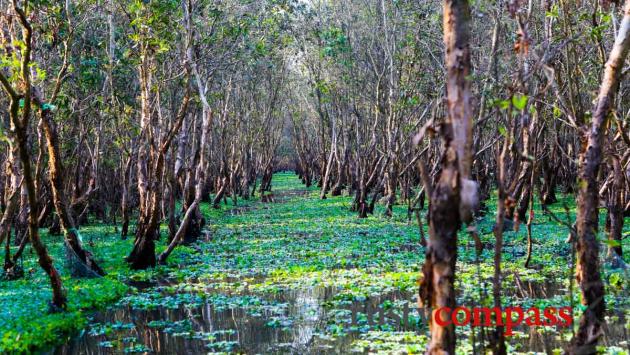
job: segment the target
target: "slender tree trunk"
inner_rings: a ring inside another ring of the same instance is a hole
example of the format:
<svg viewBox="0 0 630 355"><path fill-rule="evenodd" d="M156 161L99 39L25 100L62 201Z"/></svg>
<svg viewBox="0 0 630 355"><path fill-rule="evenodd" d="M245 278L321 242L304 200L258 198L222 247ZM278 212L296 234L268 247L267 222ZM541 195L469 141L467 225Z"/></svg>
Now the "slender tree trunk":
<svg viewBox="0 0 630 355"><path fill-rule="evenodd" d="M618 157L615 156L611 157L612 163L612 168L613 182L610 188L610 193L608 209L610 218L609 243L607 255L612 259L614 265L618 265L618 261L622 256L622 234L624 221L623 210L623 193L624 177L620 161Z"/></svg>
<svg viewBox="0 0 630 355"><path fill-rule="evenodd" d="M73 276L103 276L105 273L94 260L91 254L83 249L82 242L64 194L63 171L56 128L49 109L40 108L40 116L43 124L43 128L48 148L49 173L49 177L52 189L52 193L53 203L60 221L60 225L64 232L64 237L67 247L71 249L72 253L69 253L69 263ZM36 100L39 106L43 107L41 100ZM82 265L76 265L75 256Z"/></svg>
<svg viewBox="0 0 630 355"><path fill-rule="evenodd" d="M132 158L131 153L126 159L124 164L122 180L121 203L121 217L122 221L121 230L121 237L123 240L127 238L128 234L128 230L130 221L130 216L129 187L131 184L131 172Z"/></svg>
<svg viewBox="0 0 630 355"><path fill-rule="evenodd" d="M495 238L494 261L493 290L493 295L494 307L500 309L502 305L501 298L501 288L502 282L501 265L503 246L503 242L504 224L506 216L506 205L505 201L509 198L505 190L506 156L508 152L508 137L504 142L503 147L498 160L498 192L497 209L495 223L493 230ZM493 354L506 354L504 326L497 326L495 330L495 335L493 349Z"/></svg>
<svg viewBox="0 0 630 355"><path fill-rule="evenodd" d="M29 212L28 197L27 188L23 182L20 191L20 206L19 211L16 218L14 228L15 232L14 245L19 246L23 240L28 240L28 220Z"/></svg>
<svg viewBox="0 0 630 355"><path fill-rule="evenodd" d="M326 195L328 191L329 179L331 172L335 154L336 148L336 123L335 119L332 119L332 134L331 141L330 152L323 177L323 182L321 188L320 199L327 199Z"/></svg>
<svg viewBox="0 0 630 355"><path fill-rule="evenodd" d="M524 263L525 268L529 268L532 256L533 250L533 245L532 226L534 218L534 199L535 181L537 174L537 167L535 161L533 164L531 177L530 184L529 196L528 200L529 204L529 214L527 220L527 252L525 264ZM536 157L536 153L537 149L535 147L534 152L534 157Z"/></svg>
<svg viewBox="0 0 630 355"><path fill-rule="evenodd" d="M219 188L214 199L213 200L213 208L217 209L220 208L220 203L225 193L228 186L227 179L227 177L221 177L223 178L219 178L220 183ZM261 182L261 194L264 190L262 188L263 187L263 183ZM264 177L263 175L263 179L264 181Z"/></svg>
<svg viewBox="0 0 630 355"><path fill-rule="evenodd" d="M391 217L393 213L393 207L396 202L396 193L398 182L398 170L396 166L396 162L392 162L390 169L388 173L387 186L387 192L386 199L387 197L385 216Z"/></svg>
<svg viewBox="0 0 630 355"><path fill-rule="evenodd" d="M39 258L39 264L49 277L53 293L53 305L61 309L65 309L67 300L60 276L56 268L54 267L52 259L49 255L47 249L40 238L38 228L38 206L35 185L31 169L31 163L29 155L28 140L26 132L27 128L18 122L18 104L17 99L11 102L12 125L14 126L19 153L22 165L24 180L28 197L29 211L28 228L31 243Z"/></svg>
<svg viewBox="0 0 630 355"><path fill-rule="evenodd" d="M189 73L186 69L186 76L185 93L178 112L171 128L158 143L154 142L155 138L151 132L151 101L150 60L145 58L139 67L141 79L141 125L146 142L141 142L138 157L138 188L140 196L140 209L134 246L130 254L126 259L132 269L145 269L156 266L155 243L159 236L160 218L160 204L162 197L162 186L165 164L165 156L173 140L181 128L188 107L190 96ZM145 161L150 156L149 162Z"/></svg>
<svg viewBox="0 0 630 355"><path fill-rule="evenodd" d="M423 276L420 285L420 303L431 308L430 332L431 338L426 354L455 354L456 339L455 328L452 323L443 325L435 321L436 317L443 319L447 316L446 312L439 310L443 307L456 308L456 298L454 286L457 255L457 235L464 217L468 214L461 202L460 192L463 180L469 178L471 169L472 117L470 80L471 68L469 42L471 17L468 2L464 0L444 0L444 25L445 63L447 72L446 83L448 110L446 120L442 126L442 133L445 146L440 176L436 187L426 189L431 192L429 212L429 237L425 262L422 269Z"/></svg>
<svg viewBox="0 0 630 355"><path fill-rule="evenodd" d="M571 343L569 351L573 353L594 353L599 338L602 334L605 313L604 288L600 273L599 250L599 244L597 240L598 222L598 183L597 178L602 159L602 148L609 114L612 107L626 56L630 47L630 0L625 0L624 15L614 45L607 63L590 127L584 137L585 145L580 157L577 223L577 253L576 278L580 286L583 304L587 307L580 321L578 332Z"/></svg>
<svg viewBox="0 0 630 355"><path fill-rule="evenodd" d="M174 249L186 237L187 242L192 242L198 238L205 221L199 209L199 204L202 199L204 186L206 179L206 158L212 118L212 110L206 98L207 86L204 85L194 58L192 47L189 47L186 54L188 59L191 64L192 73L195 78L199 97L202 103L202 114L201 137L197 141L194 160L197 163L195 171L194 180L196 182L193 200L189 202L182 221L176 233L167 248L158 258L158 262L163 264ZM193 33L192 22L192 3L188 1L182 4L185 16L186 29L190 40L192 40ZM191 228L192 232L188 232Z"/></svg>
<svg viewBox="0 0 630 355"><path fill-rule="evenodd" d="M49 277L53 294L53 306L62 309L66 307L66 298L61 279L45 246L41 240L38 232L38 205L35 182L32 171L28 143L28 125L31 113L31 94L30 67L33 30L23 9L18 8L17 1L13 1L13 8L18 17L22 30L24 47L21 51L22 57L20 67L21 87L24 88L24 93L18 94L0 70L0 82L10 99L9 113L11 124L11 130L14 132L20 158L28 200L29 210L28 226L31 243L38 256L39 264ZM19 117L20 109L20 100L23 100L22 118Z"/></svg>

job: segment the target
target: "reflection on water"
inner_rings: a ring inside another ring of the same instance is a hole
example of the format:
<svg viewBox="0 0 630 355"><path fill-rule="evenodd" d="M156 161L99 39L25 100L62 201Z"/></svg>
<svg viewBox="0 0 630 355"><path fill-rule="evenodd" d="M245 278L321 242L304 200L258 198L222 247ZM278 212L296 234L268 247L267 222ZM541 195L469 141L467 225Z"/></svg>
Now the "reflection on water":
<svg viewBox="0 0 630 355"><path fill-rule="evenodd" d="M93 318L91 328L66 344L53 350L52 354L112 354L137 350L138 352L149 351L168 354L197 354L215 351L228 351L252 353L336 353L349 351L351 343L359 335L355 332L349 332L347 336L335 337L319 336L326 329L326 311L323 306L326 301L332 299L336 292L332 287L317 287L313 288L284 292L268 296L268 300L280 305L287 304L284 308L284 317L277 318L277 309L273 311L263 309L262 314L252 314L239 306L229 309L218 309L207 303L199 307L189 308L182 306L176 309L162 307L152 310L137 310L128 306L116 308L96 314ZM378 308L385 298L376 297L366 300L365 304L352 304L347 307L355 312ZM400 294L388 297L395 299Z"/></svg>
<svg viewBox="0 0 630 355"><path fill-rule="evenodd" d="M124 352L152 352L168 354L204 354L210 352L269 353L320 354L333 353L349 353L352 349L352 342L360 336L361 331L377 329L414 331L426 333L426 319L421 318L423 312L414 309L416 302L414 293L393 292L385 295L345 301L334 287L315 287L268 294L263 297L267 302L278 306L272 309L263 307L259 312L252 312L242 307L216 307L210 303L188 308L182 305L175 309L160 306L152 310L137 310L127 306L114 308L94 315L91 327L78 337L53 350L51 354L118 354ZM514 329L523 332L521 336L508 337L507 341L518 351L552 353L554 349L562 348L568 343L555 331L542 332L537 329L521 326ZM515 288L505 293L516 298L529 298L533 296L549 298L565 292L556 284L519 281ZM602 344L627 347L627 334L622 316L607 325ZM342 336L331 337L331 324L341 324L346 328ZM137 288L146 287L144 293L162 289L150 284L136 284ZM465 341L468 328L461 328L460 340ZM476 344L479 350L479 329L475 329ZM415 314L417 322L408 322L410 314ZM486 344L492 329L485 329ZM207 292L217 292L209 288Z"/></svg>

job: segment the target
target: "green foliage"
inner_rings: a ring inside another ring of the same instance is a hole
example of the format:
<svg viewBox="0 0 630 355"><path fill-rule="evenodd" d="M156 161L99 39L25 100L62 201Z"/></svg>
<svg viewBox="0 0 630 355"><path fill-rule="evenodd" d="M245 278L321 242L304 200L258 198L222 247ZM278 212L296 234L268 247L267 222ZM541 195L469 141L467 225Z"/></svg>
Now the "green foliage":
<svg viewBox="0 0 630 355"><path fill-rule="evenodd" d="M64 277L65 286L68 291L69 304L67 312L59 313L49 313L49 301L51 294L44 275L33 275L33 268L27 279L0 283L0 299L3 305L0 321L0 331L3 335L0 341L0 352L28 352L32 350L59 343L87 324L84 311L94 309L102 308L119 298L127 291L127 286L117 281L109 279L74 280Z"/></svg>
<svg viewBox="0 0 630 355"><path fill-rule="evenodd" d="M329 57L336 58L341 54L350 52L350 47L348 39L343 30L337 27L332 27L319 33L319 37L323 44L323 48L321 50L321 55L324 57Z"/></svg>
<svg viewBox="0 0 630 355"><path fill-rule="evenodd" d="M0 302L3 306L0 310L0 353L14 352L19 353L28 352L64 342L70 336L87 325L86 313L99 309L103 309L120 299L130 289L123 281L131 279L151 279L164 272L164 267L146 272L131 272L122 257L128 253L132 246L132 240L122 241L112 225L93 225L80 228L85 242L94 243L97 247L91 249L108 274L105 278L91 279L72 279L63 262L64 254L63 242L58 237L50 238L44 228L40 231L49 248L57 267L61 273L64 286L68 293L68 308L66 312L58 313L50 313L49 301L52 294L47 276L43 272L28 247L24 254L30 256L24 261L25 279L0 282ZM173 255L175 262L189 253L190 248L178 248ZM160 251L166 246L161 246Z"/></svg>
<svg viewBox="0 0 630 355"><path fill-rule="evenodd" d="M178 20L181 16L181 11L179 1L173 0L154 0L150 1L138 0L131 0L127 7L127 11L131 14L132 18L130 25L134 30L129 36L132 41L146 47L150 50L157 54L164 53L170 49L180 26Z"/></svg>
<svg viewBox="0 0 630 355"><path fill-rule="evenodd" d="M528 100L528 99L527 95L524 95L516 94L512 96L512 104L517 110L522 111L524 110L527 104Z"/></svg>
<svg viewBox="0 0 630 355"><path fill-rule="evenodd" d="M557 18L559 15L559 8L558 4L553 4L550 10L546 11L546 17L553 18Z"/></svg>

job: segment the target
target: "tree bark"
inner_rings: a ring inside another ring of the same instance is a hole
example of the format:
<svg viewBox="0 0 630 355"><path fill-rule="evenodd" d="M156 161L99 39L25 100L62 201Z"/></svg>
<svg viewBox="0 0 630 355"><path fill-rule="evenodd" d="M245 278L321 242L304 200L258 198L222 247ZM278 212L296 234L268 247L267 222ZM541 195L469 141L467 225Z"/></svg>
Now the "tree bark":
<svg viewBox="0 0 630 355"><path fill-rule="evenodd" d="M201 136L197 144L195 158L198 158L194 179L196 183L195 190L194 199L187 208L181 223L176 233L165 251L159 255L158 260L159 264L164 264L169 256L177 245L182 241L187 234L187 230L192 226L195 230L191 239L196 240L201 233L201 229L205 221L199 209L199 203L201 202L203 194L203 187L206 180L206 161L207 149L212 119L212 110L206 98L207 87L201 82L201 76L198 70L193 53L192 46L187 49L187 57L191 65L192 73L197 84L198 94L202 104L202 115ZM188 1L182 4L184 12L187 31L189 36L192 37L193 33L192 25L191 2Z"/></svg>
<svg viewBox="0 0 630 355"><path fill-rule="evenodd" d="M155 242L159 236L160 218L160 203L162 196L162 185L165 162L165 156L174 138L181 128L188 106L190 97L189 70L186 68L186 76L185 93L178 112L171 128L157 144L154 140L155 138L151 131L151 73L151 59L144 59L139 67L141 79L141 125L146 142L141 142L138 157L138 188L140 196L140 215L138 221L134 246L130 254L126 259L132 269L147 269L156 265Z"/></svg>
<svg viewBox="0 0 630 355"><path fill-rule="evenodd" d="M585 145L580 155L580 159L577 222L577 251L576 278L581 290L583 303L587 308L581 318L578 331L570 345L569 352L578 354L595 352L598 340L602 333L605 311L604 288L600 273L599 250L599 244L597 240L598 222L598 203L599 191L597 178L602 160L602 148L609 114L612 107L626 56L630 47L630 0L625 0L624 15L614 45L607 63L590 127L585 135L584 140Z"/></svg>
<svg viewBox="0 0 630 355"><path fill-rule="evenodd" d="M131 184L131 169L133 157L130 153L124 163L122 178L121 205L121 237L124 241L128 235L128 231L130 220L130 206L129 187Z"/></svg>
<svg viewBox="0 0 630 355"><path fill-rule="evenodd" d="M104 276L105 272L97 264L90 253L83 249L82 243L64 193L63 175L62 174L63 170L59 148L58 136L56 130L55 124L51 116L51 111L45 108L42 101L36 98L35 102L40 108L40 116L48 148L49 173L49 177L52 189L52 197L56 212L59 217L60 225L64 233L64 239L67 246L73 252L69 254L69 263L73 276ZM74 265L77 263L73 259L72 253L76 256L83 265Z"/></svg>
<svg viewBox="0 0 630 355"><path fill-rule="evenodd" d="M441 162L442 168L437 185L433 188L424 187L431 192L429 212L429 232L430 236L426 252L426 259L422 269L423 276L420 285L420 303L431 308L430 330L431 338L426 354L455 354L456 337L454 324L442 325L434 321L436 316L445 317L437 311L443 307L456 308L456 302L454 285L457 254L457 235L466 212L461 203L460 189L463 180L470 176L472 132L471 92L469 79L471 66L469 43L470 30L469 25L471 19L468 0L444 0L443 5L443 24L445 52L445 62L447 73L446 82L448 113L441 130L442 136L445 143L445 150Z"/></svg>
<svg viewBox="0 0 630 355"><path fill-rule="evenodd" d="M13 8L18 18L22 28L22 37L24 45L19 71L23 93L18 93L11 85L4 75L0 71L0 82L10 99L9 115L11 123L11 127L17 143L27 193L29 208L28 230L32 245L38 256L38 262L49 278L53 294L52 302L53 306L62 309L66 308L66 296L59 273L55 267L46 247L41 240L38 232L38 205L35 182L32 171L28 143L28 124L31 113L31 93L30 66L32 46L32 37L33 31L25 12L17 5L17 1L13 1ZM24 102L21 119L19 116L20 109L20 99Z"/></svg>
<svg viewBox="0 0 630 355"><path fill-rule="evenodd" d="M624 221L623 210L623 195L624 177L619 157L611 156L613 181L611 187L610 185L608 211L610 219L609 240L608 252L607 253L609 258L613 259L613 264L617 264L617 260L614 258L622 258L622 234Z"/></svg>

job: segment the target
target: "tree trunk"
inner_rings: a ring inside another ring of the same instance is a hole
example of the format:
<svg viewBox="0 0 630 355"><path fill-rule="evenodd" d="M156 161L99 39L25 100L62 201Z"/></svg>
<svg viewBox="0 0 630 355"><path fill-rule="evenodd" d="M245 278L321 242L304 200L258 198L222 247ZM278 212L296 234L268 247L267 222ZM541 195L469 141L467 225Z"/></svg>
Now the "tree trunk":
<svg viewBox="0 0 630 355"><path fill-rule="evenodd" d="M393 207L396 202L396 191L398 183L398 170L396 166L396 162L392 162L390 169L388 173L387 186L387 192L386 199L387 197L385 216L391 217L393 213Z"/></svg>
<svg viewBox="0 0 630 355"><path fill-rule="evenodd" d="M580 321L579 329L570 346L570 353L594 353L599 338L602 334L605 310L604 293L605 292L600 273L599 250L599 244L597 240L598 222L598 183L597 178L602 159L602 146L604 139L608 116L612 107L626 56L630 47L630 0L626 0L624 10L624 18L620 25L616 40L607 63L590 127L584 138L584 146L580 158L577 222L577 253L576 278L582 293L582 302L587 307Z"/></svg>
<svg viewBox="0 0 630 355"><path fill-rule="evenodd" d="M24 178L24 184L28 197L29 213L28 226L31 243L38 256L39 264L49 277L53 294L53 306L60 308L66 308L66 297L60 276L53 264L46 248L40 238L38 228L38 205L35 181L32 173L28 142L28 125L31 113L31 96L32 92L30 74L33 30L23 9L19 8L16 1L13 1L13 8L23 29L23 39L24 46L21 50L20 76L22 89L24 87L24 93L17 93L0 70L0 82L10 99L9 113L11 124L11 129L15 135ZM20 100L23 100L22 118L19 117L20 107Z"/></svg>
<svg viewBox="0 0 630 355"><path fill-rule="evenodd" d="M192 73L195 78L199 97L202 103L202 121L200 138L197 141L193 161L196 165L194 175L190 174L190 179L196 182L194 189L194 194L190 196L187 191L187 199L184 216L178 229L165 251L159 256L158 260L162 265L176 246L184 240L189 243L196 241L201 234L201 230L205 223L199 207L203 194L203 190L206 179L206 164L207 148L209 141L210 130L213 112L206 98L207 87L203 82L194 58L192 46L190 46L186 52L187 58L191 64ZM191 38L193 34L191 8L192 2L188 1L181 4L185 15L185 20L187 32ZM194 197L191 202L190 197ZM229 92L227 96L229 99Z"/></svg>
<svg viewBox="0 0 630 355"><path fill-rule="evenodd" d="M63 230L66 247L70 249L68 253L68 262L73 276L79 277L92 276L104 276L105 272L97 264L90 253L83 249L82 243L79 234L65 198L62 172L63 171L56 128L49 109L44 109L41 100L34 101L41 107L40 112L40 116L43 124L43 128L48 148L49 162L49 177L51 185L53 203L59 219L60 225Z"/></svg>
<svg viewBox="0 0 630 355"><path fill-rule="evenodd" d="M213 200L213 208L218 209L220 208L220 203L226 191L228 185L226 176L224 177L219 179L220 183L219 188L214 199ZM262 188L263 184L261 181L261 194L264 190ZM264 181L264 176L263 179Z"/></svg>
<svg viewBox="0 0 630 355"><path fill-rule="evenodd" d="M141 94L141 122L142 136L146 141L140 143L140 149L138 155L138 188L140 196L140 214L138 221L134 246L130 254L126 259L132 269L145 269L156 266L155 243L160 233L160 204L162 197L162 186L165 164L165 156L173 140L180 130L187 111L190 96L189 71L186 69L186 76L185 93L173 124L163 138L158 143L154 142L154 136L152 132L151 107L152 102L151 91L151 60L146 53L139 67Z"/></svg>
<svg viewBox="0 0 630 355"><path fill-rule="evenodd" d="M39 259L39 264L49 277L53 293L53 297L52 304L56 307L62 309L66 309L66 296L59 273L53 264L52 258L50 257L46 248L40 238L38 230L38 206L35 185L31 169L31 163L29 153L26 122L20 123L18 117L18 101L17 97L11 101L11 118L14 128L20 157L22 165L23 175L28 197L29 211L28 228L31 243L37 254Z"/></svg>
<svg viewBox="0 0 630 355"><path fill-rule="evenodd" d="M123 240L127 238L130 219L129 187L131 184L131 172L132 158L131 153L126 159L124 166L122 178L121 205L121 216L122 222L121 229L121 237Z"/></svg>
<svg viewBox="0 0 630 355"><path fill-rule="evenodd" d="M618 264L618 258L622 258L622 234L624 221L623 210L623 194L624 178L620 161L618 157L612 155L612 168L613 182L610 188L608 209L610 222L610 226L608 240L609 238L608 255L615 265Z"/></svg>
<svg viewBox="0 0 630 355"><path fill-rule="evenodd" d="M420 304L430 307L432 316L430 322L431 339L427 349L427 354L455 354L456 339L455 328L453 324L442 325L434 321L439 315L443 320L445 315L438 310L443 307L456 308L456 298L454 286L457 255L457 236L463 217L468 214L461 202L460 193L463 179L469 179L471 166L472 123L471 92L469 78L471 71L469 41L470 30L469 25L471 19L467 0L444 0L444 25L445 63L447 71L446 84L448 113L442 128L442 134L445 145L440 176L436 188L424 187L431 192L429 212L429 238L420 286Z"/></svg>
<svg viewBox="0 0 630 355"><path fill-rule="evenodd" d="M6 168L6 176L7 180L3 198L5 206L0 223L0 246L6 237L5 250L5 258L4 267L5 277L12 280L23 277L23 270L15 265L10 256L11 222L15 219L15 214L18 204L17 198L20 191L20 184L18 172L18 166L19 162L17 158L18 152L13 140L9 139L9 147Z"/></svg>

